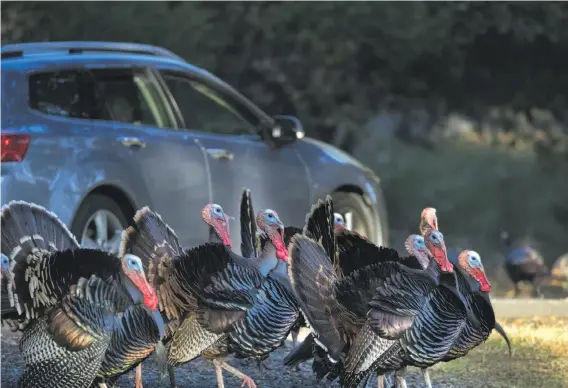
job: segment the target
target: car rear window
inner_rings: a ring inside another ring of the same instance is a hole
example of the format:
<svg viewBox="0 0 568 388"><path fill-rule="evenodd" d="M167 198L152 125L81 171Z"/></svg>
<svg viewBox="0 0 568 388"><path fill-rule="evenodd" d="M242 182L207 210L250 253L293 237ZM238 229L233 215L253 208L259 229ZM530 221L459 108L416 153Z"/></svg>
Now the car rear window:
<svg viewBox="0 0 568 388"><path fill-rule="evenodd" d="M31 74L29 78L29 108L50 115L70 118L100 120L164 127L171 125L170 119L163 104L155 92L155 87L144 71L139 71L131 69L103 69L99 70L65 70L61 71Z"/></svg>
<svg viewBox="0 0 568 388"><path fill-rule="evenodd" d="M75 71L58 71L60 72L33 74L29 76L29 106L33 109L49 115L61 116L72 118L92 118L91 114L87 108L83 106L84 102L80 92L81 85L81 76L79 72Z"/></svg>

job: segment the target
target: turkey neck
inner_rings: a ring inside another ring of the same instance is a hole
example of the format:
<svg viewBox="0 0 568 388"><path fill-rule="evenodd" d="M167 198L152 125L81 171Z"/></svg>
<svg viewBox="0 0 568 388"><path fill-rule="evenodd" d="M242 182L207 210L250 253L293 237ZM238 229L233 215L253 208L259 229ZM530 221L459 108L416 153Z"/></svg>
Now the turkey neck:
<svg viewBox="0 0 568 388"><path fill-rule="evenodd" d="M271 240L268 240L265 245L259 257L259 265L261 272L263 276L267 276L269 272L275 270L281 260L278 259L276 255L276 249Z"/></svg>
<svg viewBox="0 0 568 388"><path fill-rule="evenodd" d="M144 295L135 283L125 274L121 273L116 280L118 280L118 282L132 299L134 304L144 304Z"/></svg>
<svg viewBox="0 0 568 388"><path fill-rule="evenodd" d="M263 276L267 277L269 276L274 279L279 281L290 292L292 292L291 284L288 275L287 263L281 260L276 257L276 249L270 240L265 245L259 258L260 260L259 267Z"/></svg>
<svg viewBox="0 0 568 388"><path fill-rule="evenodd" d="M223 243L223 242L218 235L214 227L210 225L209 226L209 242Z"/></svg>
<svg viewBox="0 0 568 388"><path fill-rule="evenodd" d="M440 266L436 261L435 259L431 258L429 262L427 267L423 270L430 275L435 279L436 279L436 282L439 282L441 277L441 270Z"/></svg>

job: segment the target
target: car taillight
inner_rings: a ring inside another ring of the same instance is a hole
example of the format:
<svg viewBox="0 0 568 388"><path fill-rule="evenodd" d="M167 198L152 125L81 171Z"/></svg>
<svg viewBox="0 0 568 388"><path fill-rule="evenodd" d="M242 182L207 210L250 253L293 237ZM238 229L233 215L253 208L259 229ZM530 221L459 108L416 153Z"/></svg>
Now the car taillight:
<svg viewBox="0 0 568 388"><path fill-rule="evenodd" d="M27 134L0 134L1 140L1 162L19 162L23 160L28 149L30 141L30 136Z"/></svg>

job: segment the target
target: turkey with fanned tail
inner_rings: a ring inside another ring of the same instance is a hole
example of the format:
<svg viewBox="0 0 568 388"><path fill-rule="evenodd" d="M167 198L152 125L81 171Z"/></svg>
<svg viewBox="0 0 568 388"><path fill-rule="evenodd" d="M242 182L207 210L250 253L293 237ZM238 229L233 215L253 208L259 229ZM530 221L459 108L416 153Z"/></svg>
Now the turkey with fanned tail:
<svg viewBox="0 0 568 388"><path fill-rule="evenodd" d="M303 236L295 236L290 248L290 275L298 301L314 336L314 340L326 353L330 361L335 363L344 362L342 381L346 386L355 386L371 371L374 363L389 357L398 341L420 315L424 305L444 281L445 273L453 270L452 265L447 261L443 236L438 231L429 231L426 235L426 243L434 258L423 271L403 265L396 251L386 248L376 248L379 256L391 256L382 263L369 265L353 272L339 280L331 264L332 251L326 251L321 244ZM327 198L327 206L332 206L331 199ZM450 280L455 281L455 277L449 273ZM333 235L328 235L328 241L332 239Z"/></svg>
<svg viewBox="0 0 568 388"><path fill-rule="evenodd" d="M358 264L386 262L400 260L401 263L412 268L420 269L428 266L430 253L422 237L417 235L412 235L407 238L405 245L408 252L411 256L404 258L395 255L393 250L387 250L377 247L360 236L355 235L353 241L345 245L345 251L339 256L342 261L340 268L342 274L349 274L359 268L363 268L365 265L358 266ZM313 358L312 368L318 381L326 377L331 381L335 380L339 375L341 363L330 363L325 352L321 347L314 343L313 335L309 334L301 345L296 348L287 355L284 360L285 365L291 367L299 364ZM366 312L367 306L363 304L359 313L362 317ZM353 257L353 263L347 260L349 257Z"/></svg>
<svg viewBox="0 0 568 388"><path fill-rule="evenodd" d="M19 382L21 387L89 387L96 382L125 372L150 354L163 333L163 322L157 310L156 294L146 281L140 259L133 255L126 255L121 259L101 251L80 248L76 240L56 216L39 206L14 200L2 208L1 229L2 254L10 261L6 285L11 312L2 311L2 321L10 321L13 328L23 332L19 345L26 366ZM135 326L135 330L124 332L124 323ZM127 318L133 315L141 317L134 320Z"/></svg>
<svg viewBox="0 0 568 388"><path fill-rule="evenodd" d="M428 264L430 253L422 237L415 235L409 236L405 244L407 250L411 256L407 258L402 258L394 251L377 247L366 238L345 228L345 224L341 215L334 212L329 202L319 201L307 216L306 223L311 230L307 230L307 235L316 240L323 240L322 231L328 231L332 229L324 224L330 222L333 213L336 246L336 260L331 260L338 279L366 266L382 262L399 261L406 266L417 269L425 268ZM312 368L319 381L326 376L329 380L337 379L339 371L338 364L329 363L322 348L315 343L312 334L308 334L304 342L294 349L285 358L283 363L287 366L296 366L314 357ZM365 314L367 306L363 305L361 314ZM326 244L331 245L331 239Z"/></svg>

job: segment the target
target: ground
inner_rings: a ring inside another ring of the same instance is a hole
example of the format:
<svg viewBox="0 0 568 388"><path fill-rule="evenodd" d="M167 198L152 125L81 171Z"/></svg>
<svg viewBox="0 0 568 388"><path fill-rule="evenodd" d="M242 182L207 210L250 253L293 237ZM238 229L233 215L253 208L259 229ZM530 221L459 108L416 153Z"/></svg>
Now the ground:
<svg viewBox="0 0 568 388"><path fill-rule="evenodd" d="M504 341L494 333L486 343L471 352L465 358L433 367L430 372L434 388L533 388L537 387L558 388L568 388L568 317L530 318L519 319L499 319L503 326L508 333L513 343L513 357L509 359ZM299 372L282 367L282 359L292 347L290 342L288 346L273 353L268 364L271 370L260 372L254 363L241 360L230 360L231 364L251 376L259 387L274 388L316 387L325 385L316 383L307 365ZM15 387L22 365L17 346L18 336L3 327L2 332L2 387ZM175 370L178 387L216 387L214 369L211 363L198 360ZM150 360L143 364L144 380L144 388L169 387L167 379L160 381L152 361ZM409 369L408 387L424 387L423 381L416 369ZM225 387L231 388L240 386L240 381L233 376L225 373ZM133 387L133 373L120 379L119 387ZM368 385L376 388L376 380Z"/></svg>

